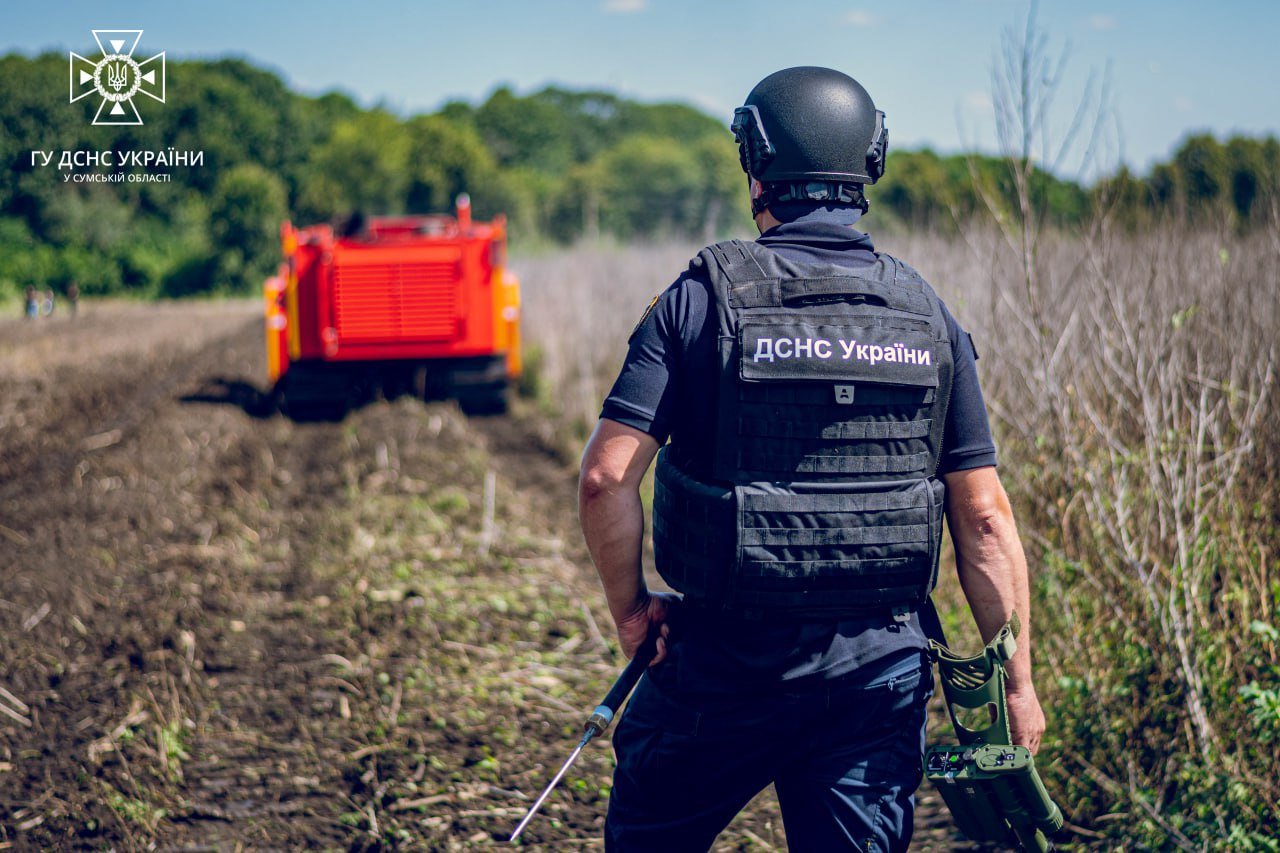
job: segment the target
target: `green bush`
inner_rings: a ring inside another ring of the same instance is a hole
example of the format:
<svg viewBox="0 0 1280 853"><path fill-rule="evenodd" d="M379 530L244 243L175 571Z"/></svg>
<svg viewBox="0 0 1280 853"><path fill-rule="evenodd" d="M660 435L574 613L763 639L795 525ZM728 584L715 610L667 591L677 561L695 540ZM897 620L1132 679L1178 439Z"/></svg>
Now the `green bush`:
<svg viewBox="0 0 1280 853"><path fill-rule="evenodd" d="M242 164L231 169L219 179L212 196L210 229L218 261L214 282L234 292L247 292L259 286L261 278L273 267L280 224L286 214L285 190L280 179L255 164Z"/></svg>

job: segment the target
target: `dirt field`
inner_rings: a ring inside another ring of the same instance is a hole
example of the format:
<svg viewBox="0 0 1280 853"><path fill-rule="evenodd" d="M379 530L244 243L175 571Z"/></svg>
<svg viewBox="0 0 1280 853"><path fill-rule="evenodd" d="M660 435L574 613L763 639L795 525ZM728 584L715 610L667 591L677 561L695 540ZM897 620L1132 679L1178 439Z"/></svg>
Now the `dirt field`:
<svg viewBox="0 0 1280 853"><path fill-rule="evenodd" d="M620 666L609 623L575 527L573 467L555 455L540 416L518 409L514 417L466 420L453 405L403 400L366 405L339 423L296 423L272 411L260 391L265 371L256 302L168 305L89 304L77 320L0 321L0 849L371 849L396 845L445 850L500 843L573 744L582 718ZM528 847L597 848L613 759L606 744L593 745L526 834ZM765 794L721 838L722 849L785 849L775 803ZM924 791L917 848L950 849L953 843L932 792Z"/></svg>

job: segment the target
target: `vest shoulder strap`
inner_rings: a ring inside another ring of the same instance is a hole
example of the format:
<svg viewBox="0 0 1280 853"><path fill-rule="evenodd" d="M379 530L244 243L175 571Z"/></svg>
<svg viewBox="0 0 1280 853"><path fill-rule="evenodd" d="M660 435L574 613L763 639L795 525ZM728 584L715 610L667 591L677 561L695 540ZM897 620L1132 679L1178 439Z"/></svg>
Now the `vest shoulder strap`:
<svg viewBox="0 0 1280 853"><path fill-rule="evenodd" d="M708 247L718 266L721 276L730 286L746 282L767 279L771 277L760 264L751 248L754 244L735 239L714 244Z"/></svg>
<svg viewBox="0 0 1280 853"><path fill-rule="evenodd" d="M893 256L875 251L876 262L868 268L855 271L840 266L819 264L811 268L797 266L784 260L769 248L756 242L735 239L709 245L700 254L710 278L734 296L738 307L761 307L798 295L796 281L829 282L830 295L861 295L870 290L877 295L895 291L913 302L912 308L919 309L920 297L929 289L916 271Z"/></svg>
<svg viewBox="0 0 1280 853"><path fill-rule="evenodd" d="M867 268L857 269L825 264L799 265L789 262L768 247L755 242L735 239L709 245L700 252L697 259L710 283L721 339L737 336L740 311L756 309L786 309L815 299L865 301L883 306L899 314L926 320L938 341L949 341L940 301L928 283L911 267L890 254L874 252L875 262Z"/></svg>

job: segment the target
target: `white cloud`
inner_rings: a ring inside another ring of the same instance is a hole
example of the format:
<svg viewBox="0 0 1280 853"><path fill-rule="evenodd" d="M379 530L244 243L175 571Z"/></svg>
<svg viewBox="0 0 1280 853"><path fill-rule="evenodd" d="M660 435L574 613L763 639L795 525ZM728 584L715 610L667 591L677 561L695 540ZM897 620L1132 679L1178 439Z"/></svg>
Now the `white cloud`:
<svg viewBox="0 0 1280 853"><path fill-rule="evenodd" d="M1174 108L1180 112L1190 112L1194 110L1195 106L1194 102L1191 99L1184 96L1179 96L1174 99L1173 104Z"/></svg>
<svg viewBox="0 0 1280 853"><path fill-rule="evenodd" d="M879 18L867 10L858 9L848 12L844 18L845 23L854 27L865 28L874 26L879 22Z"/></svg>
<svg viewBox="0 0 1280 853"><path fill-rule="evenodd" d="M969 110L975 112L994 113L994 105L988 93L981 90L972 90L965 93L963 97L963 104Z"/></svg>
<svg viewBox="0 0 1280 853"><path fill-rule="evenodd" d="M1114 16L1103 14L1097 14L1092 16L1088 19L1088 23L1091 28L1099 31L1116 29L1117 25L1117 21Z"/></svg>
<svg viewBox="0 0 1280 853"><path fill-rule="evenodd" d="M632 14L645 11L648 7L648 0L605 0L601 4L601 9L607 13L614 14Z"/></svg>

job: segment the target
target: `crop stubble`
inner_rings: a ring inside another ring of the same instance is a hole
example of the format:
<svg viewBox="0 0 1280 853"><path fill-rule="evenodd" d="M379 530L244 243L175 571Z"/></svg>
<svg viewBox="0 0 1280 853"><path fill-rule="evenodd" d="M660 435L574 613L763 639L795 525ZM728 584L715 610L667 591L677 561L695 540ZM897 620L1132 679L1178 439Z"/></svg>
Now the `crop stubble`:
<svg viewBox="0 0 1280 853"><path fill-rule="evenodd" d="M621 661L574 522L574 471L548 448L556 444L540 415L523 408L511 418L467 420L451 405L401 400L365 406L341 423L294 423L269 411L252 391L262 372L261 329L250 303L184 306L93 305L79 319L0 324L0 662L0 789L0 845L103 848L354 848L415 843L433 850L492 845L502 839L571 745L583 712L603 691ZM611 752L594 746L529 831L529 846L598 847L612 764ZM760 797L721 839L723 850L783 847L774 801Z"/></svg>

